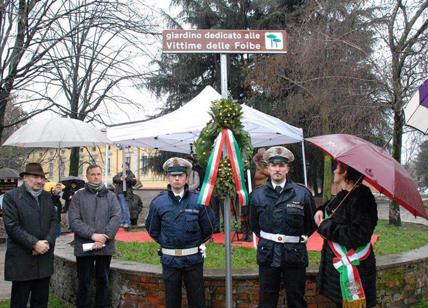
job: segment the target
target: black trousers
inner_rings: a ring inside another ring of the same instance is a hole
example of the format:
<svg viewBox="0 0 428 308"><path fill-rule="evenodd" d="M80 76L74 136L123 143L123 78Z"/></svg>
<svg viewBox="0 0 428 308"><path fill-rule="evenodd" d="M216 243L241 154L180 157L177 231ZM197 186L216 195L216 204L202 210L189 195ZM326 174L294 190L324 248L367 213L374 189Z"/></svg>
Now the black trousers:
<svg viewBox="0 0 428 308"><path fill-rule="evenodd" d="M76 297L76 307L81 308L86 308L91 307L91 299L90 290L93 272L95 267L95 286L96 290L95 299L95 307L111 307L111 302L109 284L109 276L111 256L85 256L83 257L76 257L77 272L78 280L78 287Z"/></svg>
<svg viewBox="0 0 428 308"><path fill-rule="evenodd" d="M201 263L185 268L175 268L163 265L163 279L165 287L166 299L166 308L181 308L182 286L182 282L183 280L186 288L188 304L188 308L205 307L205 298L203 282L203 263Z"/></svg>
<svg viewBox="0 0 428 308"><path fill-rule="evenodd" d="M224 207L219 198L215 195L214 194L211 198L209 207L210 206L211 207L214 213L215 219L214 232L220 232L221 230L221 225L220 220L221 216L224 217Z"/></svg>
<svg viewBox="0 0 428 308"><path fill-rule="evenodd" d="M50 277L46 278L26 281L12 281L11 297L10 308L23 308L27 307L28 300L31 292L30 307L37 308L48 307L49 287Z"/></svg>
<svg viewBox="0 0 428 308"><path fill-rule="evenodd" d="M260 291L259 292L259 308L272 308L277 307L281 279L283 279L286 291L287 306L293 308L308 307L304 299L306 276L305 278L306 271L306 267L288 267L276 268L268 266L259 266Z"/></svg>

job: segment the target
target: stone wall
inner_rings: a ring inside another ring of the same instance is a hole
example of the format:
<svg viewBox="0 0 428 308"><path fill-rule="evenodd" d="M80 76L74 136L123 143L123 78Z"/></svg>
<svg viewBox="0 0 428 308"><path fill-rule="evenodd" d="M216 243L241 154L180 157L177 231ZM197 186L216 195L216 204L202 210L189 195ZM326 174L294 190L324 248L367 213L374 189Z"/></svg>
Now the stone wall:
<svg viewBox="0 0 428 308"><path fill-rule="evenodd" d="M422 298L428 298L428 245L406 253L388 256L378 257L377 262L378 307L410 307ZM111 272L113 307L143 308L148 307L164 307L164 291L160 266L147 265L128 261L112 260ZM67 243L71 238L60 237L55 250L55 272L51 281L53 292L68 302L74 302L74 291L76 287L76 271L72 249ZM233 293L234 307L244 308L249 307L256 307L258 300L258 276L257 269L242 271L233 271ZM225 293L224 272L217 270L205 270L205 276L207 307L224 307ZM309 308L321 307L326 308L335 306L325 298L316 294L316 280L317 268L308 268L306 288L306 297ZM280 303L284 302L284 290L281 291ZM183 291L183 301L185 301L185 291ZM286 307L281 303L279 307Z"/></svg>

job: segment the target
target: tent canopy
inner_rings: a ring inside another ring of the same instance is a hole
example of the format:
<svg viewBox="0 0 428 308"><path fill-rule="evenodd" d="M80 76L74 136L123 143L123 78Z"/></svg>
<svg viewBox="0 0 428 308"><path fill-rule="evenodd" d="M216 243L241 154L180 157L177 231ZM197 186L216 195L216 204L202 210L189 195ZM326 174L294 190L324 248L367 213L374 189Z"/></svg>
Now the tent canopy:
<svg viewBox="0 0 428 308"><path fill-rule="evenodd" d="M148 147L166 151L185 153L191 153L191 145L198 138L199 134L211 118L209 113L212 101L221 99L223 97L209 85L203 91L182 107L170 113L155 119L137 123L133 123L107 128L107 137L114 142L127 146ZM243 113L243 117L242 121L245 129L250 135L253 147L268 146L282 144L295 143L303 141L303 133L302 129L290 125L274 117L261 112L245 105L242 105Z"/></svg>

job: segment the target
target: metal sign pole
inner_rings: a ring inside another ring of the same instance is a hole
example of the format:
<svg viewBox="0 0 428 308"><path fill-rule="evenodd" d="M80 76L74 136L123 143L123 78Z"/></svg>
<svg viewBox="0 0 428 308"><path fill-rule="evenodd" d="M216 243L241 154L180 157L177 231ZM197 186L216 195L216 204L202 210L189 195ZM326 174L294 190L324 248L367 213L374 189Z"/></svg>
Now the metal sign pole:
<svg viewBox="0 0 428 308"><path fill-rule="evenodd" d="M231 239L230 232L231 234L230 219L230 209L231 201L229 197L224 200L224 221L225 243L225 255L226 275L225 279L226 287L226 304L225 302L227 308L232 308L232 268L231 257L232 253L231 248ZM227 54L220 54L221 78L221 93L224 99L228 97L227 82Z"/></svg>

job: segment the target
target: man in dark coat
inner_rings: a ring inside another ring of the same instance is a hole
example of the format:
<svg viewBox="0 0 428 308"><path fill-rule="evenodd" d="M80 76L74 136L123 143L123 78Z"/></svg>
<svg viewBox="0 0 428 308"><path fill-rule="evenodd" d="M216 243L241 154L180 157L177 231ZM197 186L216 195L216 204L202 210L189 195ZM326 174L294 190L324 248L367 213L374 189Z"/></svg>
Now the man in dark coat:
<svg viewBox="0 0 428 308"><path fill-rule="evenodd" d="M132 171L129 169L129 165L130 164L126 163L124 172L120 172L113 177L113 182L115 185L115 192L119 201L121 212L122 217L121 221L121 225L128 231L131 223L130 219L129 204L133 198L133 190L132 188L137 182L136 178Z"/></svg>
<svg viewBox="0 0 428 308"><path fill-rule="evenodd" d="M266 184L255 189L250 198L250 225L253 231L260 238L257 250L257 262L259 266L260 287L259 294L259 307L277 307L281 278L284 282L288 306L293 308L306 307L304 296L305 292L306 268L308 264L308 258L306 246L306 241L316 228L313 218L315 210L315 203L311 193L307 188L291 181L287 176L289 169L289 163L295 159L291 151L283 147L272 147L264 153L264 159L268 164L268 169L270 176Z"/></svg>
<svg viewBox="0 0 428 308"><path fill-rule="evenodd" d="M203 243L207 241L213 233L214 215L210 208L198 203L198 194L189 191L187 181L192 166L186 159L174 157L166 161L163 166L164 170L168 173L168 190L161 193L152 200L146 222L146 227L150 235L161 247L160 251L164 284L165 288L167 308L181 308L181 301L182 281L184 280L187 293L188 307L192 308L199 307L206 307L203 282Z"/></svg>
<svg viewBox="0 0 428 308"><path fill-rule="evenodd" d="M113 193L106 188L102 182L102 174L101 167L97 165L90 165L86 171L86 176L88 180L84 189L78 190L71 201L69 212L69 220L70 226L75 235L74 253L76 257L76 261L78 281L78 288L76 296L76 307L80 308L85 308L90 307L90 290L92 275L95 269L96 288L95 303L96 307L111 307L111 301L109 283L109 274L111 258L115 251L115 243L114 238L119 227L120 223L120 207L116 197Z"/></svg>
<svg viewBox="0 0 428 308"><path fill-rule="evenodd" d="M129 205L130 217L131 225L136 226L138 223L138 219L141 212L143 208L143 203L141 197L135 193L133 193L132 200L128 200ZM137 183L134 187L134 189L139 189L143 187L142 183L138 180Z"/></svg>
<svg viewBox="0 0 428 308"><path fill-rule="evenodd" d="M49 285L50 277L53 273L55 234L58 222L57 217L50 194L42 189L45 178L45 174L39 163L27 163L25 171L20 174L24 182L21 186L5 194L3 208L3 216L6 232L8 236L5 260L5 280L12 281L11 302L11 307L27 307L28 299L31 293L30 307L47 307L48 303Z"/></svg>

